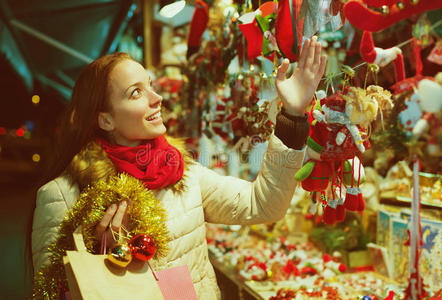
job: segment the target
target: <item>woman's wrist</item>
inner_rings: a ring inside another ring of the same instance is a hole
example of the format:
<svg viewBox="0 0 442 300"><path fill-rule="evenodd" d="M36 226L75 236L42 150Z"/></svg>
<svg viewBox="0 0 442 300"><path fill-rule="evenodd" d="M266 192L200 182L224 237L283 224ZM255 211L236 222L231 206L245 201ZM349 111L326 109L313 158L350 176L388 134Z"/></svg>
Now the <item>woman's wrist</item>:
<svg viewBox="0 0 442 300"><path fill-rule="evenodd" d="M280 113L286 117L294 121L299 120L299 118L304 118L306 114L304 111L300 112L299 111L295 111L287 110L286 108L282 107Z"/></svg>
<svg viewBox="0 0 442 300"><path fill-rule="evenodd" d="M305 110L304 109L290 108L285 108L283 107L281 111L287 115L291 116L300 117L304 116L305 112Z"/></svg>

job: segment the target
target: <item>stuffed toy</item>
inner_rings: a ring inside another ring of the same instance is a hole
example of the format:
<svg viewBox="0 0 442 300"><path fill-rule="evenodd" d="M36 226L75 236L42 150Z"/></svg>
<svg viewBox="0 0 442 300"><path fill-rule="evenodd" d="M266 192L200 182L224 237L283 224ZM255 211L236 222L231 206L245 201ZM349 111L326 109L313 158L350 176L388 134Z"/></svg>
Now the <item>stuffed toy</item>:
<svg viewBox="0 0 442 300"><path fill-rule="evenodd" d="M307 151L308 159L303 166L295 175L295 179L302 182L303 189L307 191L321 194L325 206L323 217L324 223L331 224L343 220L345 216L345 209L352 211L364 211L365 204L359 185L363 179L364 174L360 156L370 146L367 131L372 121L376 118L379 107L391 107L384 102L390 102L390 93L377 86L369 86L366 90L354 87L347 88L343 92L339 91L329 97L316 101L310 113L311 131L307 140ZM331 193L331 199L325 200L326 190L330 187ZM345 187L345 198L343 197L344 185Z"/></svg>

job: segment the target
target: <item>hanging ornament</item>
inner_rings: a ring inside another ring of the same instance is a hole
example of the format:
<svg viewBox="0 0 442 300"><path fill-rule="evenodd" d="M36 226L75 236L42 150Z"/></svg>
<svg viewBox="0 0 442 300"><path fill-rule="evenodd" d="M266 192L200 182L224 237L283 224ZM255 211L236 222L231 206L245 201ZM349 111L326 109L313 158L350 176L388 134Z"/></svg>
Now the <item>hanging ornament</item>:
<svg viewBox="0 0 442 300"><path fill-rule="evenodd" d="M295 179L301 182L302 189L312 192L320 192L323 196L329 185L331 192L329 199L323 198L324 212L323 219L325 223L332 224L345 218L345 209L353 211L364 211L365 203L359 185L364 176L360 155L370 146L368 139L367 129L376 117L379 107L383 108L389 106L383 103L392 99L385 99L384 91L381 87L369 86L366 90L351 86L328 97L315 102L310 113L311 131L307 140L307 151L308 159L302 167L295 175ZM355 73L349 68L344 68L348 76L347 83ZM345 198L342 194L342 185L346 185Z"/></svg>
<svg viewBox="0 0 442 300"><path fill-rule="evenodd" d="M133 237L132 237L128 243L131 252L134 257L135 258L140 259L138 260L146 261L153 257L156 251L156 247L155 243L151 237L149 235L145 234L138 234Z"/></svg>
<svg viewBox="0 0 442 300"><path fill-rule="evenodd" d="M123 268L127 267L132 260L132 256L131 251L127 243L118 243L113 246L109 248L107 257L109 261L113 263L115 265Z"/></svg>

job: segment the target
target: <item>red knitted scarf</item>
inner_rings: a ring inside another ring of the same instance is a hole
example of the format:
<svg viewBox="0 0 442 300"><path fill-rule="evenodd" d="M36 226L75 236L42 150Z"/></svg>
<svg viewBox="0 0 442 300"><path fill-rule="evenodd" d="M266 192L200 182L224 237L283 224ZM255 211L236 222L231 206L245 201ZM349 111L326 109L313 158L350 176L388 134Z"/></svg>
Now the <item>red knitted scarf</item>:
<svg viewBox="0 0 442 300"><path fill-rule="evenodd" d="M135 147L130 147L112 144L100 138L98 142L114 164L118 171L126 173L142 181L148 189L154 190L163 188L176 183L182 178L184 169L184 162L183 157L179 150L168 143L165 137L163 136L150 140L148 140Z"/></svg>

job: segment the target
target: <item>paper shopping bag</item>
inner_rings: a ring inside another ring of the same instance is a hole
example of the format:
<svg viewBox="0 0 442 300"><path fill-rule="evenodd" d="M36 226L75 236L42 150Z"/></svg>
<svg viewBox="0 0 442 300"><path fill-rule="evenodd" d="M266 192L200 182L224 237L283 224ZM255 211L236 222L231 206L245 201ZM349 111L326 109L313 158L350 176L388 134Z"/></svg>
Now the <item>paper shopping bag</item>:
<svg viewBox="0 0 442 300"><path fill-rule="evenodd" d="M126 268L122 268L116 267L106 259L106 255L94 255L87 252L81 233L81 229L77 229L74 233L74 241L78 251L66 251L65 264L66 273L70 291L70 295L73 300L81 299L88 300L97 300L104 299L108 300L135 299L140 299L165 300L155 278L146 263L139 261L135 261Z"/></svg>

